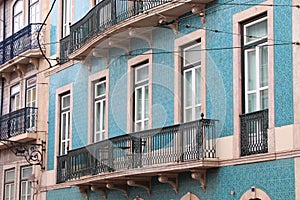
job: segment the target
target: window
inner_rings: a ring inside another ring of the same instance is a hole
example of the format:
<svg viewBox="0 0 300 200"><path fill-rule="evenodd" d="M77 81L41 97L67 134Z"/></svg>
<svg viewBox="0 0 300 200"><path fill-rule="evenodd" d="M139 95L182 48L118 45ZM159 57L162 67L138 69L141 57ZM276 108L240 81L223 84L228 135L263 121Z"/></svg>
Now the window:
<svg viewBox="0 0 300 200"><path fill-rule="evenodd" d="M201 43L197 43L186 47L182 49L183 55L182 63L183 83L183 116L184 122L192 121L198 119L200 119L201 115L201 50Z"/></svg>
<svg viewBox="0 0 300 200"><path fill-rule="evenodd" d="M26 105L27 109L26 114L27 114L26 118L27 128L30 130L34 129L36 126L36 111L35 109L37 105L36 100L36 77L32 77L34 78L27 79L26 82Z"/></svg>
<svg viewBox="0 0 300 200"><path fill-rule="evenodd" d="M105 121L106 102L106 80L102 80L94 84L94 142L96 142L104 139L105 135L105 125L106 119Z"/></svg>
<svg viewBox="0 0 300 200"><path fill-rule="evenodd" d="M134 100L134 131L140 131L148 128L148 124L149 118L148 113L149 107L148 109L149 102L148 104L149 98L149 65L150 64L146 63L135 67L134 72L134 77L135 75L134 82L134 95L135 93Z"/></svg>
<svg viewBox="0 0 300 200"><path fill-rule="evenodd" d="M23 28L24 24L23 23L23 11L24 5L23 0L18 0L15 4L13 8L13 31L14 33L18 31Z"/></svg>
<svg viewBox="0 0 300 200"><path fill-rule="evenodd" d="M11 88L10 95L11 93L10 98L10 110L11 112L14 111L18 110L20 107L20 85L18 85L20 84L16 85L12 87Z"/></svg>
<svg viewBox="0 0 300 200"><path fill-rule="evenodd" d="M72 0L63 0L62 10L63 8L62 14L63 12L62 19L62 27L63 25L62 32L62 36L64 37L70 34L70 26L72 19Z"/></svg>
<svg viewBox="0 0 300 200"><path fill-rule="evenodd" d="M70 92L68 92L60 96L60 147L59 149L60 153L58 154L62 155L65 155L69 149L70 141Z"/></svg>
<svg viewBox="0 0 300 200"><path fill-rule="evenodd" d="M32 166L28 166L30 167L22 167L21 170L20 188L20 200L31 200L33 199L32 184L32 180L30 180L33 173Z"/></svg>
<svg viewBox="0 0 300 200"><path fill-rule="evenodd" d="M14 169L10 169L10 170L5 171L4 193L4 200L14 200L14 188L15 184L14 186L15 171Z"/></svg>
<svg viewBox="0 0 300 200"><path fill-rule="evenodd" d="M30 23L36 23L40 22L40 7L39 0L30 0L30 11L29 9L30 15Z"/></svg>
<svg viewBox="0 0 300 200"><path fill-rule="evenodd" d="M247 113L263 110L268 108L268 47L266 46L267 42L267 18L263 16L263 18L243 24L243 43L244 65L244 112Z"/></svg>

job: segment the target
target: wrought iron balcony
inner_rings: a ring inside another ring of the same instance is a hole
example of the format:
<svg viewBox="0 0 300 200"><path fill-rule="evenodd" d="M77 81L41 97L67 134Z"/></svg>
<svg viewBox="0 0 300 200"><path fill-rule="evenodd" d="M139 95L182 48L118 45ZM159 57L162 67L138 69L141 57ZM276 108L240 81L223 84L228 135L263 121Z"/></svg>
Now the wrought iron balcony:
<svg viewBox="0 0 300 200"><path fill-rule="evenodd" d="M37 120L38 110L37 108L25 107L27 108L20 109L2 116L0 118L0 131L1 129L0 136L0 140L6 140L10 138L11 137L19 135L28 132L36 132Z"/></svg>
<svg viewBox="0 0 300 200"><path fill-rule="evenodd" d="M22 53L26 51L34 49L38 49L38 45L37 36L38 31L42 24L38 23L33 23L35 24L30 24L12 35L0 43L0 64L3 64L8 61L16 57Z"/></svg>
<svg viewBox="0 0 300 200"><path fill-rule="evenodd" d="M168 163L173 163L197 160L207 158L216 158L216 137L215 128L216 120L204 119L196 121L155 129L132 133L102 141L78 149L70 150L66 155L58 156L57 179L57 183L59 183L89 175L93 175L137 168L149 167L153 165L160 165Z"/></svg>
<svg viewBox="0 0 300 200"><path fill-rule="evenodd" d="M267 131L268 127L268 109L264 110L251 113L240 115L241 129L241 156L254 155L252 154L267 153L268 151L268 135Z"/></svg>
<svg viewBox="0 0 300 200"><path fill-rule="evenodd" d="M145 2L138 0L127 1L123 0L104 0L99 3L86 14L81 20L74 24L70 28L70 37L68 37L70 42L69 46L69 50L66 51L66 39L68 38L64 38L60 41L61 43L61 56L64 55L61 58L62 62L67 61L65 52L72 53L81 47L95 36L112 26L132 17L149 10L155 7L171 1L172 0L167 0L147 1Z"/></svg>

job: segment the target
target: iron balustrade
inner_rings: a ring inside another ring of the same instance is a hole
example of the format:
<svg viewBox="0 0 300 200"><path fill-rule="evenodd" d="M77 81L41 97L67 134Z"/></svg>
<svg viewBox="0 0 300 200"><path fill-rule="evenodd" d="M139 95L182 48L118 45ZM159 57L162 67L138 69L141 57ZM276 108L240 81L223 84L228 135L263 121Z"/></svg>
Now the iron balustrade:
<svg viewBox="0 0 300 200"><path fill-rule="evenodd" d="M161 128L146 130L124 135L105 140L80 148L68 151L67 155L58 156L57 161L57 183L61 183L70 180L77 179L84 176L123 170L146 167L155 164L159 164L179 162L197 160L205 158L216 158L216 120L204 119L195 121Z"/></svg>
<svg viewBox="0 0 300 200"><path fill-rule="evenodd" d="M38 42L37 38L38 32L42 24L40 23L33 23L35 24L30 24L17 32L13 34L0 43L0 64L3 64L8 61L16 57L22 53L28 50L34 49L38 49Z"/></svg>
<svg viewBox="0 0 300 200"><path fill-rule="evenodd" d="M268 109L264 110L240 115L241 129L241 156L254 155L252 154L267 153L268 151L268 135L267 131L268 127Z"/></svg>
<svg viewBox="0 0 300 200"><path fill-rule="evenodd" d="M135 16L141 13L149 10L155 7L171 1L172 0L162 0L148 1L144 2L139 0L126 1L124 0L103 0L94 7L80 20L74 24L70 28L70 36L61 40L61 48L62 62L66 62L67 61L65 52L72 53L80 48L89 41L95 36L112 26L131 17ZM69 40L69 46L65 43L68 38ZM70 48L66 52L66 45Z"/></svg>
<svg viewBox="0 0 300 200"><path fill-rule="evenodd" d="M14 111L10 113L4 115L0 117L0 140L5 140L11 137L19 135L28 132L36 132L37 123L38 109L36 108L29 107L25 107L25 108Z"/></svg>
<svg viewBox="0 0 300 200"><path fill-rule="evenodd" d="M70 48L70 37L69 35L65 37L60 40L60 63L64 63L68 61L68 56Z"/></svg>

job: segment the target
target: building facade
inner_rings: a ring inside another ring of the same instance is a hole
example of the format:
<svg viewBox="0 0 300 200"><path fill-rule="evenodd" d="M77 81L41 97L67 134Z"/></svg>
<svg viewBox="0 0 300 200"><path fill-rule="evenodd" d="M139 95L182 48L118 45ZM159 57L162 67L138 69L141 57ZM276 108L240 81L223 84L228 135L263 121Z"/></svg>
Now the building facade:
<svg viewBox="0 0 300 200"><path fill-rule="evenodd" d="M42 55L47 52L50 46L45 44L49 39L49 26L43 25L43 21L49 8L48 7L47 1L31 0L2 0L0 3L0 72L1 77L0 96L0 185L0 198L7 200L19 200L40 199L40 189L41 175L45 167L45 155L48 126L47 127L48 109L48 89L48 78L44 76L43 72L50 67Z"/></svg>
<svg viewBox="0 0 300 200"><path fill-rule="evenodd" d="M50 16L50 37L49 58L58 58L59 64L43 73L49 80L47 161L46 170L42 175L40 191L43 199L161 199L165 200L206 199L273 199L300 199L300 157L299 100L298 90L300 86L299 55L300 28L298 22L300 0L237 0L125 1L118 0L88 1L65 0L52 2L54 8Z"/></svg>

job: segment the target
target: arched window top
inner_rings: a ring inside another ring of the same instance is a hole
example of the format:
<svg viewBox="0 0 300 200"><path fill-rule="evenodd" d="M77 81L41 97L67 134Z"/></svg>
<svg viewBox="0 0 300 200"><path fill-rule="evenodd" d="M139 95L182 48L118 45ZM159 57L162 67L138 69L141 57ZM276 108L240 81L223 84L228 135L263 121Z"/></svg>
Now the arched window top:
<svg viewBox="0 0 300 200"><path fill-rule="evenodd" d="M14 8L14 16L15 16L23 12L23 7L24 5L23 0L19 0L15 3Z"/></svg>
<svg viewBox="0 0 300 200"><path fill-rule="evenodd" d="M271 200L271 199L266 192L260 189L255 187L251 187L251 189L245 192L240 199L241 200L250 200L248 199L253 200Z"/></svg>

